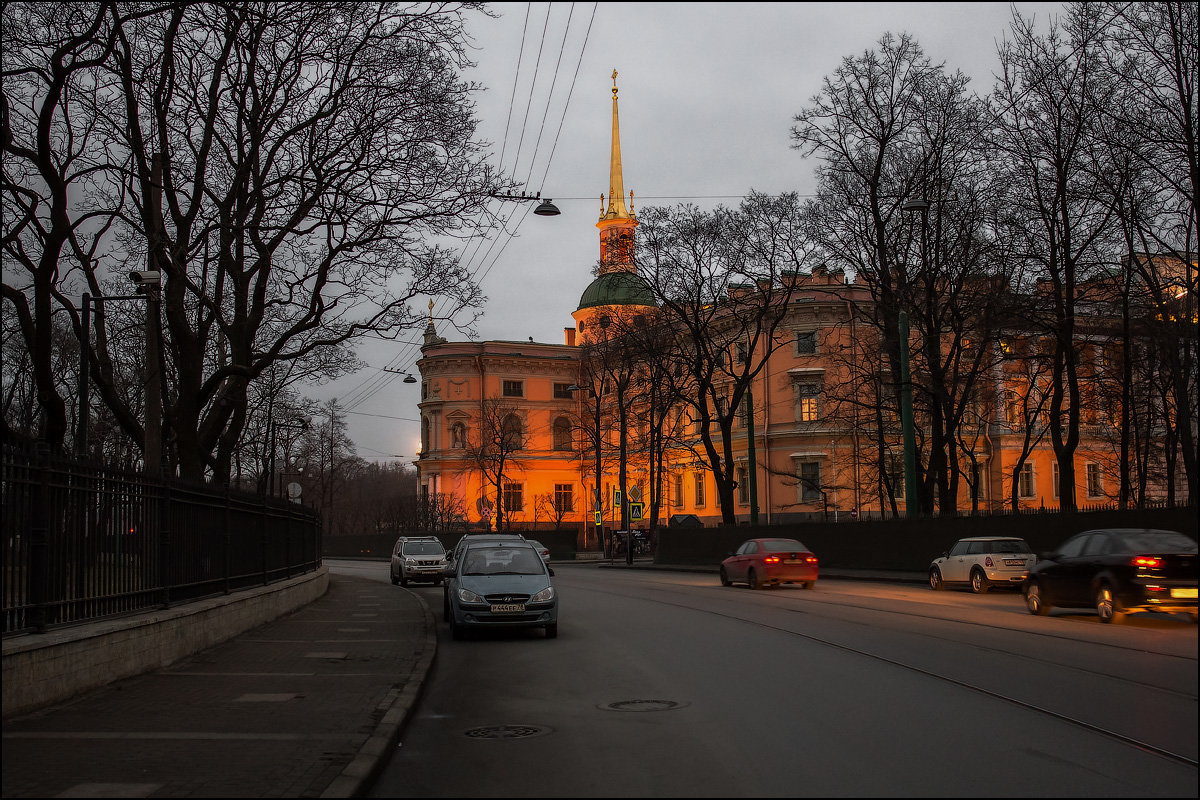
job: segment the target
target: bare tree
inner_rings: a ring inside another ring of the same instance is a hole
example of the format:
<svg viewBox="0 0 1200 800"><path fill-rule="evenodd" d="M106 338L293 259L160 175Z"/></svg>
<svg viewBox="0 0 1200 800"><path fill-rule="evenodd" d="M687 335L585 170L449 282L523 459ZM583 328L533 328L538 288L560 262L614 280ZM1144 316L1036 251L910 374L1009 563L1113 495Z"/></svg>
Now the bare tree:
<svg viewBox="0 0 1200 800"><path fill-rule="evenodd" d="M642 271L658 302L666 324L677 326L680 333L677 354L694 391L686 396L708 467L713 472L724 523L733 525L736 470L732 446L733 430L752 382L765 370L771 354L786 342L781 326L800 271L807 264L810 248L801 233L798 197L792 193L773 198L752 192L738 209L719 208L710 214L689 206L643 211L638 252Z"/></svg>
<svg viewBox="0 0 1200 800"><path fill-rule="evenodd" d="M479 303L478 288L449 252L427 244L432 235L466 235L489 222L488 196L503 186L485 163L469 100L475 87L457 76L467 62L464 17L475 4L291 3L240 2L223 4L60 4L35 16L5 5L6 44L12 40L28 61L5 73L5 204L20 211L5 239L8 251L27 253L28 285L4 286L10 303L30 305L31 344L41 343L54 303L80 318L69 284L99 294L107 267L134 267L161 272L164 352L163 414L170 463L185 477L226 479L246 421L247 389L276 363L295 363L297 377L330 378L355 365L349 347L365 334L396 336L424 322L407 307L414 296L442 295L459 310ZM101 368L94 373L99 393L130 437L142 441L141 419ZM44 377L38 381L51 441L62 442L66 416ZM70 178L100 201L90 219L71 219L65 184ZM79 273L73 285L51 267L68 243ZM65 86L82 93L75 113L60 112ZM35 370L45 371L46 348L34 346ZM61 135L39 133L38 119L50 120ZM99 314L92 341L109 341ZM9 89L20 82L22 104L14 109ZM50 207L34 202L45 193L55 201ZM47 232L33 236L34 221ZM58 152L64 142L77 151Z"/></svg>
<svg viewBox="0 0 1200 800"><path fill-rule="evenodd" d="M505 477L520 469L520 462L516 455L525 449L526 427L521 408L515 403L499 398L483 398L480 403L478 424L472 424L465 449L467 458L481 475L485 487L492 487L497 530L506 530L511 516L524 510L507 508L504 501Z"/></svg>

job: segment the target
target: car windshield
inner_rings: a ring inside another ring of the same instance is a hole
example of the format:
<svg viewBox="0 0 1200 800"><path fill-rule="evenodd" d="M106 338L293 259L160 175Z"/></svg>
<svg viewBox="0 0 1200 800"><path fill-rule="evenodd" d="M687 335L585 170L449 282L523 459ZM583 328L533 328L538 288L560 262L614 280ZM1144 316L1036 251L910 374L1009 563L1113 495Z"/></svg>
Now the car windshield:
<svg viewBox="0 0 1200 800"><path fill-rule="evenodd" d="M404 544L403 551L404 555L440 555L444 553L444 549L439 543L433 542L410 542Z"/></svg>
<svg viewBox="0 0 1200 800"><path fill-rule="evenodd" d="M463 570L463 575L536 575L545 573L540 556L530 548L472 548L465 554Z"/></svg>
<svg viewBox="0 0 1200 800"><path fill-rule="evenodd" d="M991 543L987 546L988 552L999 553L1030 553L1032 552L1028 545L1025 541L1016 539L1010 540L998 540Z"/></svg>
<svg viewBox="0 0 1200 800"><path fill-rule="evenodd" d="M1153 553L1164 552L1197 553L1197 542L1182 534L1166 531L1136 531L1121 534L1118 539L1126 545L1122 552L1134 553L1139 552Z"/></svg>
<svg viewBox="0 0 1200 800"><path fill-rule="evenodd" d="M767 540L762 543L764 552L787 552L804 551L808 549L798 540L787 539L779 539L775 540Z"/></svg>

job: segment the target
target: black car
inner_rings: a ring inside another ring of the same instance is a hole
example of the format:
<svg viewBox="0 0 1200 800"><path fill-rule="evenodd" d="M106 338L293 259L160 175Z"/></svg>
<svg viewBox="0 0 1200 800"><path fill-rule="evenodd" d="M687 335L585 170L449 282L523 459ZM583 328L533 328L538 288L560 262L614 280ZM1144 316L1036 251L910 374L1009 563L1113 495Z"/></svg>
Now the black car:
<svg viewBox="0 0 1200 800"><path fill-rule="evenodd" d="M1197 620L1197 542L1185 535L1174 531L1145 529L1101 529L1085 531L1067 540L1056 552L1041 554L1023 583L1022 592L1031 614L1046 615L1055 606L1071 608L1095 608L1104 623L1119 621L1128 612L1152 611L1185 613Z"/></svg>

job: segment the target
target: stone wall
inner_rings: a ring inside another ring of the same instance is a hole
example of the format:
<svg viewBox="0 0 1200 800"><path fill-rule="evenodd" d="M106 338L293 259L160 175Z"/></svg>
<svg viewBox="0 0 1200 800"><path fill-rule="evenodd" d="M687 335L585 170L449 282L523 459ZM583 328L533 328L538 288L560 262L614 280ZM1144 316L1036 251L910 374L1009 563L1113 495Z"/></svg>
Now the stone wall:
<svg viewBox="0 0 1200 800"><path fill-rule="evenodd" d="M3 640L3 717L25 713L111 682L167 666L173 662L273 620L321 597L328 589L328 570L323 566L313 572L265 586L162 610L52 630L44 634L26 634Z"/></svg>

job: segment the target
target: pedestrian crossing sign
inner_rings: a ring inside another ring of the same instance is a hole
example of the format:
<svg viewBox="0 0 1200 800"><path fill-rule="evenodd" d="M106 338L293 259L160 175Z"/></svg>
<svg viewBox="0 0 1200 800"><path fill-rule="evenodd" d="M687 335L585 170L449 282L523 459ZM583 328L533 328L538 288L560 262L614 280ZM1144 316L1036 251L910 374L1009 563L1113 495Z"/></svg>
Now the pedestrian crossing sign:
<svg viewBox="0 0 1200 800"><path fill-rule="evenodd" d="M632 502L629 504L630 516L631 521L638 521L642 520L644 511L644 503L640 502Z"/></svg>

